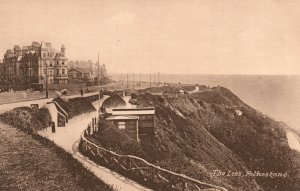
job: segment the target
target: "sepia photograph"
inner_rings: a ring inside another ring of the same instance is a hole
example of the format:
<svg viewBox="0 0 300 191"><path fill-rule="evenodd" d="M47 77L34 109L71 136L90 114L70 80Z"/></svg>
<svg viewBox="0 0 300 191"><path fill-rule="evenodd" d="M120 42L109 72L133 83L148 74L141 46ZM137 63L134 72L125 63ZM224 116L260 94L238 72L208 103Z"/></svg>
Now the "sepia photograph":
<svg viewBox="0 0 300 191"><path fill-rule="evenodd" d="M294 0L83 0L0 0L0 191L300 191L300 0Z"/></svg>

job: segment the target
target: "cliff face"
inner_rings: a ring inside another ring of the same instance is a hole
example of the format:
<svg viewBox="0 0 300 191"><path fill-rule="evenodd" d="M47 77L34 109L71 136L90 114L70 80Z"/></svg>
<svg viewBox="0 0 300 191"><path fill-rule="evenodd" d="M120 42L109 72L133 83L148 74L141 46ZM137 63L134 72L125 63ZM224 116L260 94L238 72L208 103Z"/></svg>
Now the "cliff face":
<svg viewBox="0 0 300 191"><path fill-rule="evenodd" d="M157 95L152 95L148 93L135 96L140 106L156 106L156 124L154 144L153 148L148 151L151 155L148 159L165 168L194 177L198 179L226 187L230 190L247 190L251 191L256 190L299 190L299 179L297 178L296 153L289 149L286 137L285 131L281 124L258 112L244 103L236 96L226 88L219 87L200 92L194 93L190 95L184 95L174 98ZM286 173L287 177L262 177L261 174L252 174L256 171L262 173Z"/></svg>

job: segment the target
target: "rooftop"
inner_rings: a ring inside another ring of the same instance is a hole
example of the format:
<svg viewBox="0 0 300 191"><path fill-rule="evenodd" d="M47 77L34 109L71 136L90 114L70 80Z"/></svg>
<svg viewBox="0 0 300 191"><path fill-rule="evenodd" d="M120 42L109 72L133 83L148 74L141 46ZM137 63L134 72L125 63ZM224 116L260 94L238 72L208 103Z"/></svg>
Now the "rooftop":
<svg viewBox="0 0 300 191"><path fill-rule="evenodd" d="M137 120L140 118L137 116L110 116L105 119L106 120Z"/></svg>
<svg viewBox="0 0 300 191"><path fill-rule="evenodd" d="M155 113L155 109L154 107L151 107L147 108L113 108L110 110L109 110L112 116L125 115L154 115Z"/></svg>
<svg viewBox="0 0 300 191"><path fill-rule="evenodd" d="M90 73L91 71L91 69L89 68L84 68L72 67L74 68L70 68L69 71L73 70L73 69L78 71L82 73Z"/></svg>

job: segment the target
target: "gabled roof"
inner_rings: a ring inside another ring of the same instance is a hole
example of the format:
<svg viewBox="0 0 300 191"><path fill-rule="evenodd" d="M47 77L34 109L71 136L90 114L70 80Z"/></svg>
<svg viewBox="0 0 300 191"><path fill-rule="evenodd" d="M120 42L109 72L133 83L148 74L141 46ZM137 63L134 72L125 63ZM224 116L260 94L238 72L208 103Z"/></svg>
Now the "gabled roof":
<svg viewBox="0 0 300 191"><path fill-rule="evenodd" d="M90 73L91 72L90 68L78 68L72 67L74 68L69 69L69 71L74 70L75 70L81 73Z"/></svg>
<svg viewBox="0 0 300 191"><path fill-rule="evenodd" d="M41 45L41 49L43 50L47 50L49 52L55 53L58 51L56 49L52 47L51 43L47 42L42 42Z"/></svg>
<svg viewBox="0 0 300 191"><path fill-rule="evenodd" d="M63 54L59 53L61 52L57 53L56 52L55 59L59 59L57 58L61 59L65 59L66 61L67 58L61 55Z"/></svg>

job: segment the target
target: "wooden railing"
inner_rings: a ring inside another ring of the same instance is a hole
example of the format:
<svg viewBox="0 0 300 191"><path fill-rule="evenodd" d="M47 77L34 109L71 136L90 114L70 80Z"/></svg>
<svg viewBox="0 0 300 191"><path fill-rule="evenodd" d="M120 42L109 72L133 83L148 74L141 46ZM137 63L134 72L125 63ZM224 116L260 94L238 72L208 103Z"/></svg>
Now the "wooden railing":
<svg viewBox="0 0 300 191"><path fill-rule="evenodd" d="M113 170L125 172L129 177L137 177L144 182L151 183L151 185L156 185L153 187L160 188L159 190L178 190L182 191L195 190L199 190L206 189L220 191L228 191L226 188L203 182L187 176L186 175L177 173L160 167L150 163L144 159L136 156L130 155L122 155L112 151L104 148L88 140L85 136L93 133L98 130L96 123L96 119L93 119L93 121L88 127L81 135L80 148L83 153L89 155L98 162L107 166Z"/></svg>

